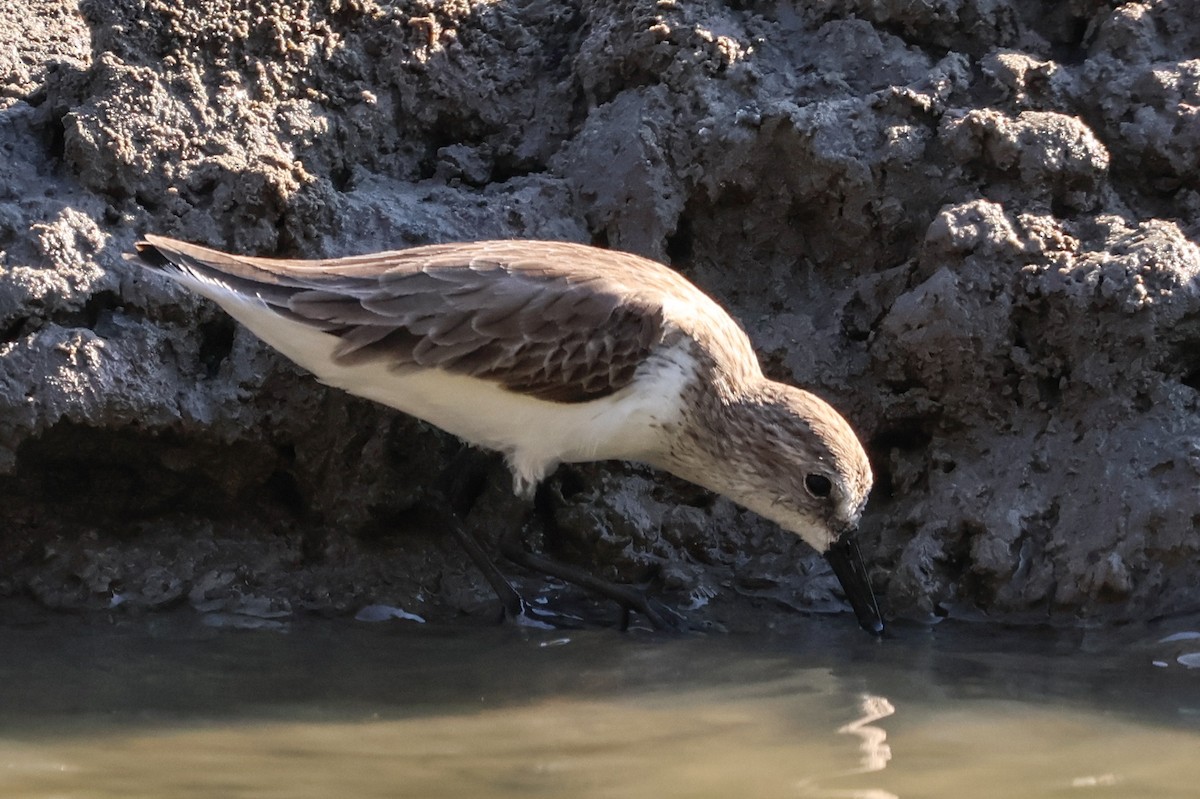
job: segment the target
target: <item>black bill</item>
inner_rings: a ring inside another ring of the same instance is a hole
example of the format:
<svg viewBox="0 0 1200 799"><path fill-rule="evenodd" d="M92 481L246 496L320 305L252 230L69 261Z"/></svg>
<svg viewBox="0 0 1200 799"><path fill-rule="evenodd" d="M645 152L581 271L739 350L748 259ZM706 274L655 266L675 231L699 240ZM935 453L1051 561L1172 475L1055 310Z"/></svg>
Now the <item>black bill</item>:
<svg viewBox="0 0 1200 799"><path fill-rule="evenodd" d="M862 556L854 536L846 532L826 551L825 556L840 582L844 592L863 629L875 635L881 635L884 629L884 625Z"/></svg>

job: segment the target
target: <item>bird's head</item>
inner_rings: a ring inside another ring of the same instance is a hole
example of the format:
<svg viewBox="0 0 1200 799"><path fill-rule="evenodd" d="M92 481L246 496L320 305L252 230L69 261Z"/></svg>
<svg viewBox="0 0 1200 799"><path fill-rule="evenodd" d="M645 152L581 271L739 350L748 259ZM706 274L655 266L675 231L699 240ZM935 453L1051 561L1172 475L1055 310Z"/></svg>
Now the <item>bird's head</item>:
<svg viewBox="0 0 1200 799"><path fill-rule="evenodd" d="M872 484L872 472L864 449L846 420L827 403L807 391L766 380L756 392L720 403L719 420L698 436L710 451L703 457L706 467L671 470L725 496L794 533L828 559L863 627L877 634L883 629L880 613L854 536Z"/></svg>

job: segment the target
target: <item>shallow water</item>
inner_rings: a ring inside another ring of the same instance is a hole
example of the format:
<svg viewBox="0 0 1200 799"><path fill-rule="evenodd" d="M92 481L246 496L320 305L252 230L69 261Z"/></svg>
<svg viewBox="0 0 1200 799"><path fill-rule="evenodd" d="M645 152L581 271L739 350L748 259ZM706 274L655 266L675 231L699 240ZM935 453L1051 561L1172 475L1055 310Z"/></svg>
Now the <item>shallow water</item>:
<svg viewBox="0 0 1200 799"><path fill-rule="evenodd" d="M804 621L788 637L671 636L609 632L537 632L507 628L434 629L406 621L381 624L309 623L282 632L213 630L184 615L126 621L111 626L66 619L28 626L0 626L0 795L3 799L422 797L909 797L1195 797L1200 790L1200 669L1188 669L1188 655L1200 651L1200 637L1161 638L1200 629L1200 619L1115 632L1011 630L971 625L896 628L886 641L871 640L847 616Z"/></svg>

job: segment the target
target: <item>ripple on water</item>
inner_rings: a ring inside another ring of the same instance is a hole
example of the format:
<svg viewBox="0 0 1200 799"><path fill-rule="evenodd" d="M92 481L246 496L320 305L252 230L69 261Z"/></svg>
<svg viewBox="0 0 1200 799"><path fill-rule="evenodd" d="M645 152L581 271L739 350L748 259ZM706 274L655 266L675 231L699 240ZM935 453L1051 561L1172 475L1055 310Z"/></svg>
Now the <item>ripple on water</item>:
<svg viewBox="0 0 1200 799"><path fill-rule="evenodd" d="M49 796L198 799L250 796L325 799L330 796L501 799L656 799L752 796L756 799L944 799L1047 799L1119 790L1123 796L1190 797L1200 780L1200 710L1195 710L1200 637L1141 635L1135 640L944 623L933 629L898 624L884 641L865 636L843 617L814 620L784 638L737 636L656 636L582 630L546 632L519 627L454 629L405 622L313 624L297 620L288 634L202 626L155 632L158 621L93 630L55 621L37 630L0 626L0 798L43 799ZM1160 658L1167 668L1150 670L1145 655ZM395 621L386 607L377 616Z"/></svg>

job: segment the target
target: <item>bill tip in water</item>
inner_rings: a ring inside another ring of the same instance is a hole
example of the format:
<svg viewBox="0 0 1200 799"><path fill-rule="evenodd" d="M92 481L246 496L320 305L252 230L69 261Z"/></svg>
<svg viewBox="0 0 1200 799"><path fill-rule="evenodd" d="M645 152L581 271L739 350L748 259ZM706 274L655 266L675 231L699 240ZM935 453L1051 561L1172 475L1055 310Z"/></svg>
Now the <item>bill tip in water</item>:
<svg viewBox="0 0 1200 799"><path fill-rule="evenodd" d="M841 585L843 591L862 628L873 635L882 635L884 628L882 618L866 567L853 534L843 534L825 551L825 556Z"/></svg>

